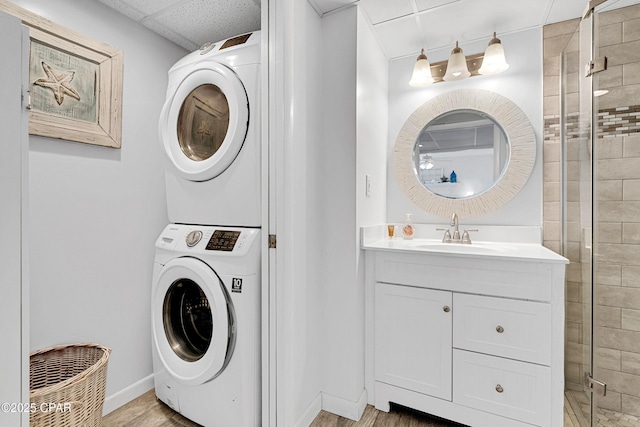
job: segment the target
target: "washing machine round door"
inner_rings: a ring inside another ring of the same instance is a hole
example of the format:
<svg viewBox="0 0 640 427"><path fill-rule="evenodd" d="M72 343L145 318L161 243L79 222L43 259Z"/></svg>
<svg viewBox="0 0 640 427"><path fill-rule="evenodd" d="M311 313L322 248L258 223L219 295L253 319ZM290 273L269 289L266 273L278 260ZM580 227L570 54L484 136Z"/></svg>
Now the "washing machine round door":
<svg viewBox="0 0 640 427"><path fill-rule="evenodd" d="M247 134L249 115L248 97L242 83L234 71L223 64L209 62L201 65L185 77L175 90L169 93L160 115L159 132L164 151L180 176L191 181L204 181L214 178L226 170L236 158L244 143Z"/></svg>
<svg viewBox="0 0 640 427"><path fill-rule="evenodd" d="M230 302L218 276L207 264L194 258L185 257L172 260L165 265L157 277L152 298L152 325L154 341L161 361L168 373L177 380L185 384L194 385L201 384L214 378L221 373L226 366L233 350L234 336L234 320L232 316L233 310L229 308Z"/></svg>

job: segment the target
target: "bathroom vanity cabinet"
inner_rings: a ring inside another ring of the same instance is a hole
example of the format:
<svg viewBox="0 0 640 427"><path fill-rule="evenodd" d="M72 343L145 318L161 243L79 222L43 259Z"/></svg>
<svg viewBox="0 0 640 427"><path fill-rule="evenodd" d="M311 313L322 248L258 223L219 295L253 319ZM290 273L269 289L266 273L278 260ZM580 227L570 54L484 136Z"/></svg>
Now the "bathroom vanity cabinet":
<svg viewBox="0 0 640 427"><path fill-rule="evenodd" d="M497 243L497 250L469 248L447 248L421 250L429 245L397 242L393 245L383 242L365 248L367 299L367 387L370 402L382 411L389 411L391 402L475 427L563 426L564 356L564 258L538 245L510 245L506 250Z"/></svg>

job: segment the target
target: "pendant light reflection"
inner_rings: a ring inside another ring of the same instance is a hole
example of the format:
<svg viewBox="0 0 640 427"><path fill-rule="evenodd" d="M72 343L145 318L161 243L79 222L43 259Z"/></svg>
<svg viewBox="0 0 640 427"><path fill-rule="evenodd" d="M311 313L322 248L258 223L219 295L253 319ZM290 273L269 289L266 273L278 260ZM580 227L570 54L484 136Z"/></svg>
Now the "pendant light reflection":
<svg viewBox="0 0 640 427"><path fill-rule="evenodd" d="M448 61L446 72L442 79L445 81L453 81L465 79L471 75L468 69L466 59L462 49L458 46L458 41L456 41L456 47L452 50L451 55Z"/></svg>
<svg viewBox="0 0 640 427"><path fill-rule="evenodd" d="M504 50L500 40L496 36L496 32L494 32L493 37L488 46L484 54L482 65L478 71L479 74L486 75L491 75L500 73L509 68L509 64L506 61Z"/></svg>
<svg viewBox="0 0 640 427"><path fill-rule="evenodd" d="M431 72L431 66L424 52L424 49L421 49L421 53L418 57L414 66L412 77L409 83L411 86L418 87L424 87L429 85L434 82Z"/></svg>
<svg viewBox="0 0 640 427"><path fill-rule="evenodd" d="M427 156L423 158L421 154L421 159L420 164L419 166L421 170L427 170L432 169L434 165L431 156Z"/></svg>

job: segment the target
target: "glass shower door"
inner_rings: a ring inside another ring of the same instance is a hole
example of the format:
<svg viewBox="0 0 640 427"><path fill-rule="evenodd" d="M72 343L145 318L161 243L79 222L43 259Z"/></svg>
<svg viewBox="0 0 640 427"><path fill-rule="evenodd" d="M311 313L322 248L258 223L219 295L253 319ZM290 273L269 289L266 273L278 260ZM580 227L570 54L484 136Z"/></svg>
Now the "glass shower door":
<svg viewBox="0 0 640 427"><path fill-rule="evenodd" d="M636 0L609 0L597 8L591 19L593 38L593 58L597 60L607 59L607 69L594 75L592 82L594 121L592 136L594 141L593 158L593 230L593 354L592 373L594 378L606 384L606 395L598 386L592 396L592 425L640 426L640 132L640 3Z"/></svg>
<svg viewBox="0 0 640 427"><path fill-rule="evenodd" d="M582 66L590 61L591 41L591 18L581 21L562 52L560 65L561 81L561 112L560 127L562 146L561 190L562 254L571 261L566 270L565 378L566 396L565 405L567 409L565 417L570 416L572 427L591 427L591 392L585 388L585 376L591 373L593 332L592 289L593 264L592 259L592 190L592 113L591 78L586 78Z"/></svg>
<svg viewBox="0 0 640 427"><path fill-rule="evenodd" d="M566 375L567 403L574 411L571 426L615 426L640 427L640 2L636 0L608 0L582 21L562 55L561 124L563 155L562 166L562 193L563 253L571 262L567 270ZM588 64L592 63L595 71L604 64L606 56L606 69L587 78Z"/></svg>

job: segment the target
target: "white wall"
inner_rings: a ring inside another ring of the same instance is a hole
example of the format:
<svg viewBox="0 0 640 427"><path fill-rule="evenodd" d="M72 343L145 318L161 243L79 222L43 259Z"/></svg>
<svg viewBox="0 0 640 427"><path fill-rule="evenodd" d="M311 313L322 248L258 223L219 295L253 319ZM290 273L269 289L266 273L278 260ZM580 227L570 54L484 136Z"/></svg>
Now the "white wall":
<svg viewBox="0 0 640 427"><path fill-rule="evenodd" d="M387 153L389 78L389 63L380 46L367 19L358 7L357 36L357 93L356 117L357 147L356 191L358 214L358 226L376 225L386 221L387 176ZM366 175L370 175L370 195L366 196ZM356 232L359 239L359 228Z"/></svg>
<svg viewBox="0 0 640 427"><path fill-rule="evenodd" d="M279 345L278 425L308 425L321 408L351 418L359 418L366 404L364 385L364 285L360 275L358 225L385 221L387 82L387 62L372 34L354 7L319 18L307 3L284 0L275 4L285 12L275 34L285 39L275 44L275 78L283 88L283 92L275 91L274 96L283 98L274 114L283 116L271 124L277 129L283 129L281 139L277 131L272 143L277 146L282 138L281 165L275 168L283 184L275 191L282 191L278 224L278 257L280 265L278 280ZM364 195L364 174L370 174L374 181L370 198ZM358 130L356 124L358 115L368 118ZM360 149L365 150L362 157L357 156Z"/></svg>
<svg viewBox="0 0 640 427"><path fill-rule="evenodd" d="M321 303L323 283L321 279L323 247L320 243L324 235L323 208L319 196L324 180L325 167L321 157L323 152L321 99L322 93L322 21L309 3L297 0L275 0L270 3L271 73L270 126L271 136L270 147L274 163L271 172L275 182L271 196L275 202L276 233L278 237L277 264L276 303L272 308L277 311L277 424L284 427L309 425L321 408L322 369L323 364Z"/></svg>
<svg viewBox="0 0 640 427"><path fill-rule="evenodd" d="M321 200L324 235L321 243L324 247L322 260L323 316L324 329L323 334L324 369L323 380L323 409L346 416L352 411L353 402L357 402L363 389L361 366L360 340L363 332L359 306L361 301L359 288L356 278L356 206L357 202L356 185L356 83L357 9L353 7L323 18L323 139L322 164L323 182L320 196Z"/></svg>
<svg viewBox="0 0 640 427"><path fill-rule="evenodd" d="M410 57L391 61L389 73L389 110L388 153L390 157L398 134L405 121L415 109L432 98L444 92L465 88L473 88L489 90L508 98L521 108L529 119L536 135L538 148L536 161L532 175L520 194L514 198L501 210L482 217L470 219L468 223L487 225L519 225L542 226L542 220L542 38L541 29L537 28L508 35L500 36L511 68L499 75L474 77L461 81L435 84L425 88L414 88L408 85L416 58ZM403 222L407 213L413 213L413 220L417 223L439 223L446 224L447 220L421 211L410 202L396 183L395 174L391 165L388 170L387 205L387 222ZM466 55L484 52L488 40L462 46ZM431 63L448 59L450 48L426 53ZM461 218L462 224L466 220Z"/></svg>
<svg viewBox="0 0 640 427"><path fill-rule="evenodd" d="M155 239L168 222L166 208L162 157L157 135L157 121L166 91L166 74L171 65L187 52L96 1L48 0L19 0L15 3L62 25L122 50L124 54L123 139L121 150L31 136L30 141L31 264L31 348L36 349L63 343L93 341L109 346L113 351L108 365L107 399L138 381L152 374L150 316L151 278Z"/></svg>

